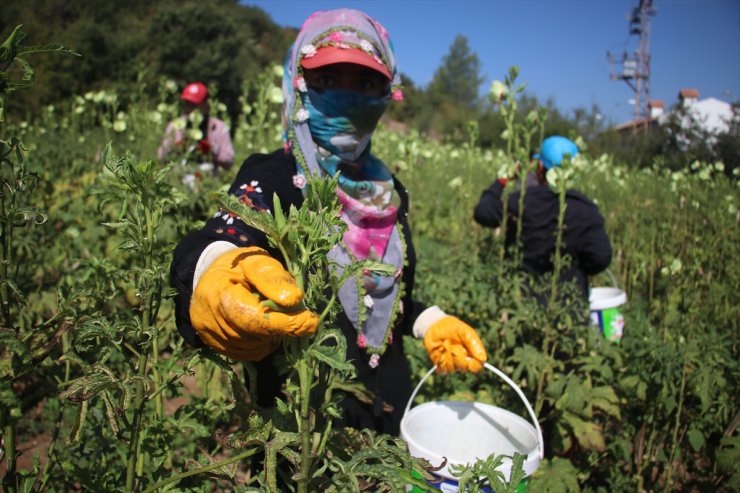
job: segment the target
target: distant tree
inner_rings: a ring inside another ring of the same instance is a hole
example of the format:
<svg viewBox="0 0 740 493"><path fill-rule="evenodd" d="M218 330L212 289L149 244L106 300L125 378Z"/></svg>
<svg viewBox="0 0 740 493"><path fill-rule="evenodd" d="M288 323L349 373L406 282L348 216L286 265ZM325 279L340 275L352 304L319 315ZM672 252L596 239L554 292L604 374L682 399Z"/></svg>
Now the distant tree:
<svg viewBox="0 0 740 493"><path fill-rule="evenodd" d="M228 102L230 106L236 102L241 89L242 78L260 70L260 60L256 53L257 37L248 24L244 25L238 21L235 2L204 2L187 0L163 2L155 14L145 35L149 49L146 62L151 65L153 72L174 79L182 86L188 82L197 80L209 85L214 83L218 86L220 98Z"/></svg>
<svg viewBox="0 0 740 493"><path fill-rule="evenodd" d="M733 115L727 132L721 134L717 137L716 150L717 159L721 161L725 164L725 171L729 176L733 176L733 171L740 166L740 103L734 103L732 108L733 110Z"/></svg>
<svg viewBox="0 0 740 493"><path fill-rule="evenodd" d="M153 2L141 0L131 0L127 2L48 0L23 1L12 0L3 6L0 24L0 34L6 35L18 24L22 24L30 39L38 44L61 43L81 54L81 58L55 57L40 57L34 66L36 78L43 81L36 90L21 94L11 102L11 107L37 110L41 105L65 99L72 95L111 85L110 80L135 81L136 64L135 60L144 49L135 20L150 15Z"/></svg>
<svg viewBox="0 0 740 493"><path fill-rule="evenodd" d="M467 130L469 121L478 119L480 115L480 106L479 89L483 79L480 73L481 64L476 54L471 51L466 37L458 34L434 75L433 79L425 91L421 106L415 120L419 129L433 137L453 142L468 141Z"/></svg>
<svg viewBox="0 0 740 493"><path fill-rule="evenodd" d="M433 79L428 88L428 93L433 101L451 101L457 105L461 105L471 110L475 109L479 102L479 89L484 79L481 74L481 63L477 55L471 51L467 38L459 33L450 47L449 52L442 58L442 63L435 73Z"/></svg>

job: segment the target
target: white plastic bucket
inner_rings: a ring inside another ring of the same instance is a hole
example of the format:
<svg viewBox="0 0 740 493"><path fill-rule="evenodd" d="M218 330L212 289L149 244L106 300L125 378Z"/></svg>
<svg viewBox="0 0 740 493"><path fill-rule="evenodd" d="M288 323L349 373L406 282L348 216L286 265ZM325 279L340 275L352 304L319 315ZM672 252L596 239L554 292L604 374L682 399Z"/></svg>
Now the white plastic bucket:
<svg viewBox="0 0 740 493"><path fill-rule="evenodd" d="M516 451L527 456L522 467L527 477L535 471L543 457L543 442L542 433L534 411L521 390L510 378L488 363L483 366L500 377L515 390L525 405L534 425L514 413L492 405L476 402L452 401L435 401L424 403L411 409L411 405L420 387L435 370L436 366L427 372L412 393L400 425L400 436L407 443L411 456L427 459L433 467L438 467L447 459L446 465L434 473L441 478L441 482L434 485L445 493L458 491L458 483L450 470L452 465L472 464L493 454L512 456ZM506 458L498 469L508 481L511 475L512 459Z"/></svg>
<svg viewBox="0 0 740 493"><path fill-rule="evenodd" d="M620 307L626 303L627 299L626 293L621 289L614 287L597 287L591 289L589 294L590 314L592 324L599 329L607 340L615 342L619 342L623 336L624 330L624 318L621 312Z"/></svg>

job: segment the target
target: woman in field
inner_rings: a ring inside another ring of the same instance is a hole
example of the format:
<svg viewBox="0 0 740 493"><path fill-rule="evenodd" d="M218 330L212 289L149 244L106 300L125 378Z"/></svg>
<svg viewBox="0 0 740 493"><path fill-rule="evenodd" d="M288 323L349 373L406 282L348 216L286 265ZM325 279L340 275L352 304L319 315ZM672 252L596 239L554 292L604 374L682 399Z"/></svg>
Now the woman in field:
<svg viewBox="0 0 740 493"><path fill-rule="evenodd" d="M348 226L341 244L331 251L332 260L340 266L365 258L396 266L396 275L384 276L367 273L361 282L351 279L341 286L339 297L343 310L336 322L347 340L347 359L355 363L358 378L375 397L371 405L349 396L344 399L343 425L397 435L404 407L411 393L409 369L404 352L402 334L421 336L433 362L443 371L479 371L487 356L476 330L435 306L426 307L413 300L415 254L407 220L408 200L406 189L371 151L372 133L388 104L402 99L399 73L388 35L381 24L357 10L341 9L314 13L303 25L285 62L283 87L285 147L270 154L254 154L245 161L229 191L256 209L273 211L273 193L277 194L284 210L302 205L307 172L329 177L339 173L338 197L342 207L341 217ZM257 293L283 307L298 304L303 295L276 252L270 249L263 234L225 213L210 219L203 228L182 240L175 252L171 275L179 294L176 299L178 328L190 345L207 345L233 358L257 363L259 404L271 406L282 385L273 358L282 338L311 335L317 328L318 317L307 309L281 312L261 306Z"/></svg>

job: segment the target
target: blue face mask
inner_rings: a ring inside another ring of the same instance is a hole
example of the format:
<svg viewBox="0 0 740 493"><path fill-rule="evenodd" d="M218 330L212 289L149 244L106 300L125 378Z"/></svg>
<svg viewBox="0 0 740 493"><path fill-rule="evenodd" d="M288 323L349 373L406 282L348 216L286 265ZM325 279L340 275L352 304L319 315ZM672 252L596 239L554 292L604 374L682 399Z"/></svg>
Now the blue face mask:
<svg viewBox="0 0 740 493"><path fill-rule="evenodd" d="M318 91L310 89L303 96L303 106L309 113L308 124L313 140L320 146L343 160L353 162L357 160L367 148L374 130L388 103L388 97L374 97L347 90L328 90Z"/></svg>

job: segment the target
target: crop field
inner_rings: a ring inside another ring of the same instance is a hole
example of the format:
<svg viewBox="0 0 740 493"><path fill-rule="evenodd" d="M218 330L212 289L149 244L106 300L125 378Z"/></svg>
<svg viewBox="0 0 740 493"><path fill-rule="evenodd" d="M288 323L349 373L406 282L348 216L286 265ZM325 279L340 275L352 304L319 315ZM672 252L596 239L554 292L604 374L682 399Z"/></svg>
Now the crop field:
<svg viewBox="0 0 740 493"><path fill-rule="evenodd" d="M288 397L274 409L258 409L243 382L253 377L254 367L186 346L176 330L168 271L175 243L222 207L239 208L223 195L237 169L214 178L198 178L192 191L181 182L193 164L157 161L156 154L165 123L178 115L177 84L162 79L157 98L103 91L80 94L30 120L7 114L0 122L0 217L2 326L0 330L0 419L3 447L0 471L4 491L189 491L405 491L408 484L422 489L431 475L424 461L411 457L401 439L361 430L344 430L331 426L338 410L338 391L355 392L341 334L329 324L312 337L285 343ZM477 127L468 127L469 144L451 147L409 130L400 132L384 122L374 136L373 147L410 191L410 217L418 260L415 297L453 313L477 328L489 351L489 362L514 379L531 403L544 432L545 456L533 475L522 481L521 456L515 457L511 479L496 470L503 457L492 457L459 470L461 484L474 493L489 483L496 491L563 492L740 491L740 241L740 182L719 163L696 162L687 170L669 171L659 163L639 170L605 155L589 155L588 147L552 181L559 193L572 186L595 200L604 216L615 254L608 272L591 279L592 286L618 286L628 294L622 342L609 342L582 318L585 308L545 279L545 288L555 302L543 309L521 295L525 280L514 259L504 254L503 233L478 227L471 213L482 191L499 176L507 176L546 127L546 113L540 110L516 119L516 70L504 78L500 111L509 116L507 149L479 149ZM281 147L279 76L271 69L243 87L244 120L230 122L237 160ZM421 389L416 403L445 399L473 400L502 407L527 418L521 399L498 379L483 374L433 375ZM331 182L317 181L307 202L320 212L303 211L261 226L321 253L333 239L330 234L305 234L321 222L329 233L336 220ZM321 302L328 276L326 261L318 257L296 259L307 270L306 289L308 302ZM416 382L431 366L419 340L404 340ZM228 119L224 106L213 103L221 118Z"/></svg>

